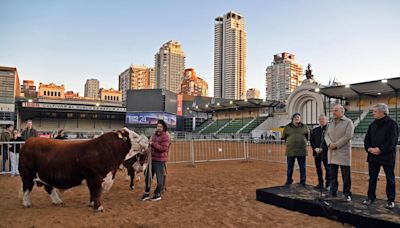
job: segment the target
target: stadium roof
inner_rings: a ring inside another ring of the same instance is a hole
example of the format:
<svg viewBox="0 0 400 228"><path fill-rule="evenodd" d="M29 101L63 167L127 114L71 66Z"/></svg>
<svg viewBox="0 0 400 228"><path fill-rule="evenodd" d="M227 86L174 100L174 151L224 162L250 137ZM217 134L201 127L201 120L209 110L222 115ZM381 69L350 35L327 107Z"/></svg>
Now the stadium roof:
<svg viewBox="0 0 400 228"><path fill-rule="evenodd" d="M358 83L345 85L320 88L319 92L328 97L333 98L343 99L356 98L360 96L366 96L377 97L383 95L388 95L392 94L394 95L400 92L400 77L395 78L385 79L380 80Z"/></svg>
<svg viewBox="0 0 400 228"><path fill-rule="evenodd" d="M277 101L258 99L249 99L247 100L236 100L221 102L217 102L213 104L207 104L204 106L187 107L187 109L196 112L201 112L208 113L206 112L226 111L234 109L256 108L262 108L271 107L273 108L278 106L281 107L285 104L283 102Z"/></svg>

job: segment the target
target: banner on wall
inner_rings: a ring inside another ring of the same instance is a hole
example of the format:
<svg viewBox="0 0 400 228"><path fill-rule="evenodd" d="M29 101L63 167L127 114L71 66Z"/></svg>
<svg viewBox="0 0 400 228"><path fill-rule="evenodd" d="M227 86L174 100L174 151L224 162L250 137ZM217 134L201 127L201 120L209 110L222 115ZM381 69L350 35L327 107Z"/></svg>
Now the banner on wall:
<svg viewBox="0 0 400 228"><path fill-rule="evenodd" d="M126 123L128 124L132 124L155 125L159 119L163 119L166 123L167 125L172 126L176 126L176 115L168 113L162 112L128 112L126 115Z"/></svg>
<svg viewBox="0 0 400 228"><path fill-rule="evenodd" d="M177 116L182 116L183 114L183 95L179 94L178 96L177 94Z"/></svg>

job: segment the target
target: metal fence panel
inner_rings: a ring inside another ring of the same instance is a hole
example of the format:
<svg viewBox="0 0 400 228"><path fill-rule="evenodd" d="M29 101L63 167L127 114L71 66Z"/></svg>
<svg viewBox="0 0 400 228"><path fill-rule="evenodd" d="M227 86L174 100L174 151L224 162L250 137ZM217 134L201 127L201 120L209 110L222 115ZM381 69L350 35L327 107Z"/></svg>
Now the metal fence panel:
<svg viewBox="0 0 400 228"><path fill-rule="evenodd" d="M184 139L182 140L174 140L170 146L169 155L169 163L191 163L211 161L244 160L255 160L282 163L286 163L285 149L286 150L285 142L280 140L257 140L235 139ZM362 144L353 144L352 151L352 172L368 174L367 152L365 152ZM7 174L11 172L11 159L17 160L13 162L18 163L16 156L9 150L17 145L21 146L25 142L0 142L1 169L3 174ZM400 178L400 155L398 146L397 150L395 172L396 178ZM308 155L306 161L307 166L315 167L311 146L308 146Z"/></svg>

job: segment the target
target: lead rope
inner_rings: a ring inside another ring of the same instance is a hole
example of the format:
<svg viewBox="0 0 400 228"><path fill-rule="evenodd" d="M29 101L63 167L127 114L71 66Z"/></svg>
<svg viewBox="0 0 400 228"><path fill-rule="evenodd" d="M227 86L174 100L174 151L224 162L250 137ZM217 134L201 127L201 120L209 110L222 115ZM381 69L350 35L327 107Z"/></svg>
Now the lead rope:
<svg viewBox="0 0 400 228"><path fill-rule="evenodd" d="M149 190L150 188L151 190L152 180L152 151L151 146L149 143L150 151L148 154L148 162L146 179L148 180L148 184ZM150 189L148 193L147 191L147 194L151 195L150 194ZM151 136L150 141L151 143L152 138ZM147 188L146 190L145 188L145 194L146 192Z"/></svg>

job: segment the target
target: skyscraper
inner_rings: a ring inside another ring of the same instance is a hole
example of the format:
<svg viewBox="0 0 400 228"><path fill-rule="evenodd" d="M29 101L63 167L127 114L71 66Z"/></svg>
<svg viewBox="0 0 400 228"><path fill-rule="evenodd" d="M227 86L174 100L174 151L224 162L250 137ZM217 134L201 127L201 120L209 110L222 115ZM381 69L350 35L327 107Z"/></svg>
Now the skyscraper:
<svg viewBox="0 0 400 228"><path fill-rule="evenodd" d="M181 94L191 95L196 96L208 96L208 84L203 79L198 76L193 68L189 68L184 70L184 79L181 85Z"/></svg>
<svg viewBox="0 0 400 228"><path fill-rule="evenodd" d="M149 67L151 68L148 68L149 85L149 89L153 89L156 88L155 85L155 76L154 67Z"/></svg>
<svg viewBox="0 0 400 228"><path fill-rule="evenodd" d="M122 72L119 76L119 89L122 93L122 101L124 102L126 98L126 91L129 89L149 89L151 88L149 75L149 68L148 68L144 65L132 64L129 68Z"/></svg>
<svg viewBox="0 0 400 228"><path fill-rule="evenodd" d="M99 92L99 81L96 79L87 79L86 83L85 84L84 97L96 98L100 97L98 96Z"/></svg>
<svg viewBox="0 0 400 228"><path fill-rule="evenodd" d="M222 17L215 18L215 28L214 51L214 97L218 98L233 99L246 99L246 68L247 34L245 29L243 16L235 12L230 11Z"/></svg>
<svg viewBox="0 0 400 228"><path fill-rule="evenodd" d="M183 74L185 67L185 55L179 42L171 40L163 45L155 55L155 87L167 89L175 93L179 93L181 85L183 78Z"/></svg>
<svg viewBox="0 0 400 228"><path fill-rule="evenodd" d="M266 72L266 100L274 100L285 101L289 97L290 93L294 91L302 82L302 65L295 63L295 55L288 53L284 52L279 54L274 55L274 59L271 65L267 67Z"/></svg>

